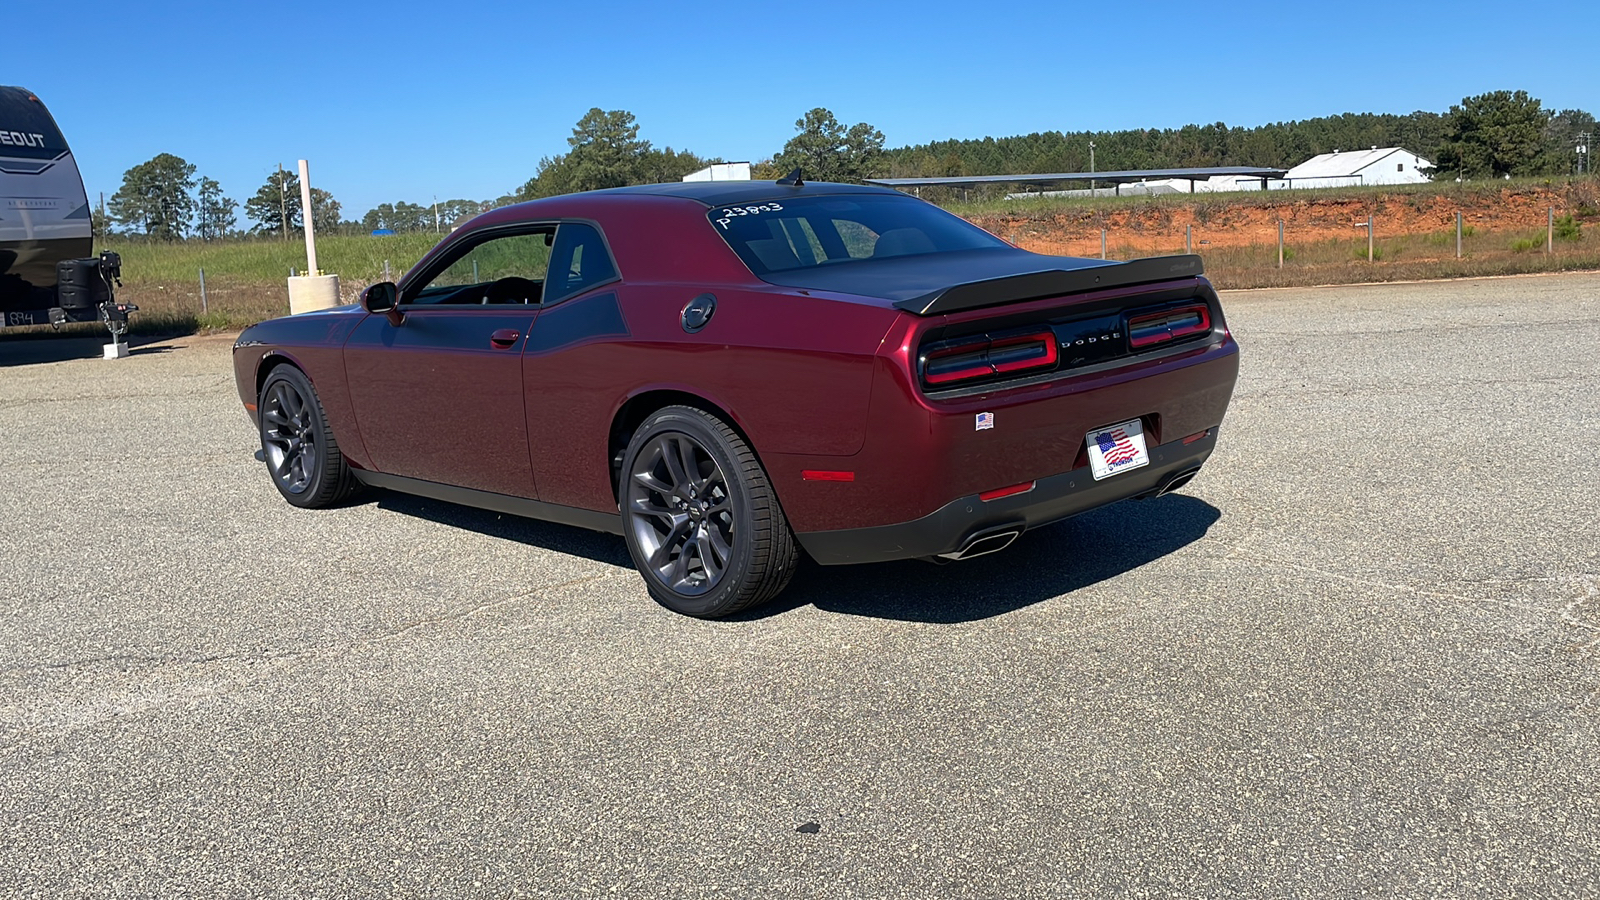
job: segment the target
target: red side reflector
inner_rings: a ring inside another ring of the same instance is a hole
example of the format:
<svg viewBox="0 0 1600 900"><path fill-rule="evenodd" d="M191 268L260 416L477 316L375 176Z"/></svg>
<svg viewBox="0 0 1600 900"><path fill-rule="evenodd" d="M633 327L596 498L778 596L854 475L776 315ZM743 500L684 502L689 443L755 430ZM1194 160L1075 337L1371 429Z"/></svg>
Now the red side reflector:
<svg viewBox="0 0 1600 900"><path fill-rule="evenodd" d="M802 470L802 479L808 481L854 482L855 478L854 471L806 470Z"/></svg>
<svg viewBox="0 0 1600 900"><path fill-rule="evenodd" d="M1035 481L1028 482L979 493L980 501L987 502L1009 496L1025 493L1034 489L1036 485Z"/></svg>
<svg viewBox="0 0 1600 900"><path fill-rule="evenodd" d="M248 411L253 413L257 411L257 404L251 403L245 403L244 406Z"/></svg>
<svg viewBox="0 0 1600 900"><path fill-rule="evenodd" d="M1186 445L1193 443L1206 437L1209 433L1209 428L1208 430L1188 436L1182 439L1182 443Z"/></svg>

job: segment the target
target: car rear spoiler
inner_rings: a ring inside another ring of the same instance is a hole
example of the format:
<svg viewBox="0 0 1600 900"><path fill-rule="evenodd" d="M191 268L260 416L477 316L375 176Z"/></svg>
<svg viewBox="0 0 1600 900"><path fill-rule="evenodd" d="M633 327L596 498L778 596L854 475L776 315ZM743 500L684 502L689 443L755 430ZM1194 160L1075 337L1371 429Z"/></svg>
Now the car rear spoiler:
<svg viewBox="0 0 1600 900"><path fill-rule="evenodd" d="M894 303L896 308L918 315L927 316L1048 297L1116 287L1197 277L1203 274L1202 259L1197 255L1175 255L1134 260L1122 263L1088 266L1071 270L1053 269L954 285Z"/></svg>

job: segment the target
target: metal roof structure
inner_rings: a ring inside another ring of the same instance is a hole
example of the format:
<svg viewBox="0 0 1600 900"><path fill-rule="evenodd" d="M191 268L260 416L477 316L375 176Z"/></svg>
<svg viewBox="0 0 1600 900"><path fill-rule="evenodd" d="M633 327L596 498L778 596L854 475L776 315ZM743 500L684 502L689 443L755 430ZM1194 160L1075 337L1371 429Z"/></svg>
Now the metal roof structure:
<svg viewBox="0 0 1600 900"><path fill-rule="evenodd" d="M1318 155L1290 169L1287 177L1295 179L1338 177L1350 177L1396 153L1410 153L1401 147L1378 148L1374 146L1369 150L1337 151ZM1418 157L1421 162L1432 165L1428 161Z"/></svg>
<svg viewBox="0 0 1600 900"><path fill-rule="evenodd" d="M1088 172L968 176L920 178L887 178L865 179L868 183L901 189L935 186L959 187L992 184L1017 185L1049 185L1080 181L1119 184L1161 179L1179 178L1194 181L1219 176L1241 176L1265 179L1282 178L1287 170L1279 168L1233 166Z"/></svg>

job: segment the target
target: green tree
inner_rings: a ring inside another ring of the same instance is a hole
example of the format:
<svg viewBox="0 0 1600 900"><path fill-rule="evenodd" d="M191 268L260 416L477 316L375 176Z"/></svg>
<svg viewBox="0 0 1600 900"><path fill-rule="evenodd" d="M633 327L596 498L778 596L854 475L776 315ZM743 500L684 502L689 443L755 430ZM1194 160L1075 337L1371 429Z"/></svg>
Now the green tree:
<svg viewBox="0 0 1600 900"><path fill-rule="evenodd" d="M110 201L110 217L124 228L142 231L147 237L157 240L178 240L185 235L195 211L195 202L190 193L194 186L195 166L172 154L163 153L126 171L122 185Z"/></svg>
<svg viewBox="0 0 1600 900"><path fill-rule="evenodd" d="M1540 101L1524 91L1496 91L1463 99L1462 103L1451 107L1444 141L1437 152L1433 172L1436 177L1501 177L1512 175L1537 174L1545 130L1551 115L1542 109Z"/></svg>
<svg viewBox="0 0 1600 900"><path fill-rule="evenodd" d="M815 107L794 124L799 133L788 141L773 163L782 171L787 172L796 167L801 168L805 178L811 180L841 182L858 182L879 173L883 165L884 139L882 132L863 122L845 128L830 110Z"/></svg>
<svg viewBox="0 0 1600 900"><path fill-rule="evenodd" d="M567 193L616 187L643 182L646 155L652 152L649 141L638 140L639 127L633 114L624 110L605 111L593 107L574 126L572 135L567 139L570 149L567 154L541 158L535 175L516 192L517 199L524 200Z"/></svg>
<svg viewBox="0 0 1600 900"><path fill-rule="evenodd" d="M676 151L668 147L662 150L650 149L640 155L635 172L636 183L649 184L681 181L683 177L722 160L717 158L705 159L689 151Z"/></svg>
<svg viewBox="0 0 1600 900"><path fill-rule="evenodd" d="M592 107L576 124L568 141L569 190L580 191L617 187L637 183L641 157L650 150L650 142L638 140L639 127L633 114L624 110L603 111Z"/></svg>
<svg viewBox="0 0 1600 900"><path fill-rule="evenodd" d="M1577 147L1593 144L1595 136L1599 133L1595 116L1583 110L1567 109L1553 114L1545 127L1538 169L1542 174L1563 175L1575 173L1578 161Z"/></svg>
<svg viewBox="0 0 1600 900"><path fill-rule="evenodd" d="M285 223L291 232L302 228L302 212L298 174L289 170L276 170L269 174L265 184L244 205L246 216L257 224L252 230L259 233L289 236L284 233Z"/></svg>
<svg viewBox="0 0 1600 900"><path fill-rule="evenodd" d="M341 206L330 193L320 188L312 187L310 191L312 206L312 224L316 231L327 234L335 233L339 228L341 221Z"/></svg>
<svg viewBox="0 0 1600 900"><path fill-rule="evenodd" d="M236 222L235 212L238 205L233 199L223 196L220 184L209 177L202 177L199 181L197 191L197 222L196 233L204 242L225 237L235 226Z"/></svg>
<svg viewBox="0 0 1600 900"><path fill-rule="evenodd" d="M402 201L393 204L385 203L368 211L361 220L361 226L368 231L386 228L398 232L432 231L436 228L431 205L412 204Z"/></svg>

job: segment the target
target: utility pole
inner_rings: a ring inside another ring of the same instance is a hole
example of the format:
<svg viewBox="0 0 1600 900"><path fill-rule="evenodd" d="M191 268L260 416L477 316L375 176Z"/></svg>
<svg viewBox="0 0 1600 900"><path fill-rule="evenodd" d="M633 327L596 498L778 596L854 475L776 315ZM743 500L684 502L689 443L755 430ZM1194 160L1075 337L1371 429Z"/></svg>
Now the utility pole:
<svg viewBox="0 0 1600 900"><path fill-rule="evenodd" d="M278 179L280 190L280 212L283 240L287 241L288 237L287 224L286 193L282 163L278 163Z"/></svg>
<svg viewBox="0 0 1600 900"><path fill-rule="evenodd" d="M1095 143L1092 139L1089 143L1089 148L1091 156L1091 197L1095 197L1095 182L1094 175L1096 171L1095 162Z"/></svg>
<svg viewBox="0 0 1600 900"><path fill-rule="evenodd" d="M1581 132L1576 136L1577 173L1582 176L1588 168L1587 164L1589 151L1589 145L1593 136L1590 132Z"/></svg>

